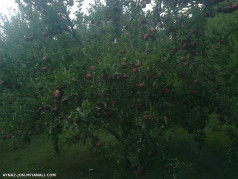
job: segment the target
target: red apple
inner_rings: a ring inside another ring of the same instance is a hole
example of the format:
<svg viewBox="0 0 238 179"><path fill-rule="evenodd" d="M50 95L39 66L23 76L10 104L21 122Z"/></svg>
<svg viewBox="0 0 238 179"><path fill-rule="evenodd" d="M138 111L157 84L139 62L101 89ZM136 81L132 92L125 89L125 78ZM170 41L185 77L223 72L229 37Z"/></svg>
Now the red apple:
<svg viewBox="0 0 238 179"><path fill-rule="evenodd" d="M111 117L111 112L107 112L106 115L109 117Z"/></svg>
<svg viewBox="0 0 238 179"><path fill-rule="evenodd" d="M180 60L182 63L184 61L184 57L181 57Z"/></svg>
<svg viewBox="0 0 238 179"><path fill-rule="evenodd" d="M43 61L49 61L49 60L45 55L43 58Z"/></svg>
<svg viewBox="0 0 238 179"><path fill-rule="evenodd" d="M165 93L163 94L169 94L170 92L171 91L167 88L165 88L163 92Z"/></svg>
<svg viewBox="0 0 238 179"><path fill-rule="evenodd" d="M91 24L95 24L95 20L91 20Z"/></svg>
<svg viewBox="0 0 238 179"><path fill-rule="evenodd" d="M42 113L41 112L41 108L38 108L36 112L38 114Z"/></svg>
<svg viewBox="0 0 238 179"><path fill-rule="evenodd" d="M225 40L220 40L220 44L224 45L225 44L228 42Z"/></svg>
<svg viewBox="0 0 238 179"><path fill-rule="evenodd" d="M92 75L89 73L87 74L86 75L87 80L88 79L92 79Z"/></svg>
<svg viewBox="0 0 238 179"><path fill-rule="evenodd" d="M140 62L136 64L136 67L139 67L143 65L143 64L144 63Z"/></svg>
<svg viewBox="0 0 238 179"><path fill-rule="evenodd" d="M94 65L90 66L91 71L92 70L95 70L96 69L96 65Z"/></svg>
<svg viewBox="0 0 238 179"><path fill-rule="evenodd" d="M120 81L123 79L119 76L117 76L117 80Z"/></svg>
<svg viewBox="0 0 238 179"><path fill-rule="evenodd" d="M238 5L237 4L233 4L232 3L231 8L234 10L238 9Z"/></svg>
<svg viewBox="0 0 238 179"><path fill-rule="evenodd" d="M122 68L125 69L127 68L127 64L124 62L122 62Z"/></svg>
<svg viewBox="0 0 238 179"><path fill-rule="evenodd" d="M98 141L95 145L96 147L100 147L101 145L100 141L99 143Z"/></svg>
<svg viewBox="0 0 238 179"><path fill-rule="evenodd" d="M45 105L44 104L43 109L46 110L50 109L50 106L49 105Z"/></svg>
<svg viewBox="0 0 238 179"><path fill-rule="evenodd" d="M102 93L98 93L97 96L98 98L102 98L103 97Z"/></svg>
<svg viewBox="0 0 238 179"><path fill-rule="evenodd" d="M140 83L136 85L138 88L142 89L144 86L142 83Z"/></svg>
<svg viewBox="0 0 238 179"><path fill-rule="evenodd" d="M68 71L71 72L74 70L71 68L69 68Z"/></svg>
<svg viewBox="0 0 238 179"><path fill-rule="evenodd" d="M59 99L62 97L62 92L60 90L56 90L54 94L54 99L58 100Z"/></svg>
<svg viewBox="0 0 238 179"><path fill-rule="evenodd" d="M186 62L185 64L184 62L184 67L190 66L188 65L190 64Z"/></svg>
<svg viewBox="0 0 238 179"><path fill-rule="evenodd" d="M145 33L143 37L145 41L146 40L149 38L150 34L146 33L146 35Z"/></svg>
<svg viewBox="0 0 238 179"><path fill-rule="evenodd" d="M173 48L173 52L176 53L179 49L180 48L175 48L177 47Z"/></svg>
<svg viewBox="0 0 238 179"><path fill-rule="evenodd" d="M191 93L193 94L197 94L199 92L196 90L192 90Z"/></svg>
<svg viewBox="0 0 238 179"><path fill-rule="evenodd" d="M111 105L115 105L116 103L116 101L115 100L111 100L110 103Z"/></svg>
<svg viewBox="0 0 238 179"><path fill-rule="evenodd" d="M42 67L41 70L43 72L47 72L48 70L48 68L46 67Z"/></svg>
<svg viewBox="0 0 238 179"><path fill-rule="evenodd" d="M166 16L164 17L166 21L169 20L169 16Z"/></svg>
<svg viewBox="0 0 238 179"><path fill-rule="evenodd" d="M156 30L156 28L151 28L151 32L155 32Z"/></svg>
<svg viewBox="0 0 238 179"><path fill-rule="evenodd" d="M24 36L24 40L27 41L28 41L28 37Z"/></svg>
<svg viewBox="0 0 238 179"><path fill-rule="evenodd" d="M150 118L146 115L145 115L142 117L146 120L148 120Z"/></svg>
<svg viewBox="0 0 238 179"><path fill-rule="evenodd" d="M121 77L123 77L123 79L127 79L128 77L129 76L125 74Z"/></svg>
<svg viewBox="0 0 238 179"><path fill-rule="evenodd" d="M28 38L28 41L32 41L33 39L32 35L31 37L30 35Z"/></svg>
<svg viewBox="0 0 238 179"><path fill-rule="evenodd" d="M191 42L190 45L191 48L195 48L196 46L195 42Z"/></svg>
<svg viewBox="0 0 238 179"><path fill-rule="evenodd" d="M138 69L133 69L133 72L136 73L138 72Z"/></svg>
<svg viewBox="0 0 238 179"><path fill-rule="evenodd" d="M124 50L120 50L121 55L122 54L125 54L127 52Z"/></svg>
<svg viewBox="0 0 238 179"><path fill-rule="evenodd" d="M56 112L57 110L57 108L56 107L52 107L51 110L51 112Z"/></svg>
<svg viewBox="0 0 238 179"><path fill-rule="evenodd" d="M6 139L10 139L11 137L11 135L9 133L7 136L6 134Z"/></svg>
<svg viewBox="0 0 238 179"><path fill-rule="evenodd" d="M48 33L46 32L42 32L42 36L45 37L49 36L48 35Z"/></svg>
<svg viewBox="0 0 238 179"><path fill-rule="evenodd" d="M146 78L148 80L150 80L152 78L151 75L147 75Z"/></svg>

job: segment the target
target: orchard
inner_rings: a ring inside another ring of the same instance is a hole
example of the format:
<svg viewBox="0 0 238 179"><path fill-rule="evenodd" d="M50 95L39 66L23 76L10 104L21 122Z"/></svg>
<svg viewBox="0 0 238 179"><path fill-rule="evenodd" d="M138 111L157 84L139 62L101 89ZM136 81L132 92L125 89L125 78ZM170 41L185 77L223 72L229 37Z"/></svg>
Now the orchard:
<svg viewBox="0 0 238 179"><path fill-rule="evenodd" d="M19 13L8 19L2 18L3 23L0 27L0 134L2 139L15 149L23 143L31 143L34 136L46 135L52 144L52 151L59 155L63 153L62 147L66 145L88 144L112 163L115 174L118 178L142 178L153 161L157 161L167 169L172 171L175 165L172 155L168 157L165 140L167 132L175 128L180 128L193 138L199 151L205 146L207 136L204 130L210 127L209 123L211 116L215 116L217 129L223 131L229 141L226 154L227 159L233 163L238 164L238 19L238 0L232 0L125 0L107 0L103 3L97 0L90 6L88 15L82 13L82 0L77 1L76 19L72 20L69 15L76 2L72 0L15 0L19 7ZM102 130L112 137L110 141L105 140L99 135ZM125 170L131 170L131 177L123 176ZM149 6L153 8L148 11L143 10Z"/></svg>

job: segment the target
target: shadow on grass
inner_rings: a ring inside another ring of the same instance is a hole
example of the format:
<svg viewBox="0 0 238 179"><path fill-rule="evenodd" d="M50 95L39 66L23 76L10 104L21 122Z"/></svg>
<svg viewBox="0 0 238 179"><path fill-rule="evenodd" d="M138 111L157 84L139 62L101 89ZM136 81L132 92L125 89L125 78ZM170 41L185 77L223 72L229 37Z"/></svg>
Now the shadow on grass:
<svg viewBox="0 0 238 179"><path fill-rule="evenodd" d="M15 151L9 151L8 146L8 141L4 141L0 140L0 174L5 173L57 173L57 178L68 179L111 179L114 177L113 168L102 156L92 150L90 144L83 146L79 144L76 144L70 147L64 147L62 155L53 155L53 152L51 143L47 142L47 138L43 136L33 136L31 145L22 145ZM168 139L161 139L162 144L166 147L169 153L173 154L172 157L191 165L192 169L183 168L176 173L176 177L180 179L238 179L238 167L234 165L228 165L226 159L223 144L229 141L224 134L220 132L211 132L209 128L205 130L208 136L204 147L199 150L196 143L192 139L183 129L178 128L169 130L166 135ZM166 172L159 162L154 161L145 171L143 179L153 179L172 178L172 176L165 177ZM105 137L104 140L111 140L112 138L106 133L101 131L100 134ZM125 179L133 179L133 177L126 176ZM129 169L124 168L126 174Z"/></svg>

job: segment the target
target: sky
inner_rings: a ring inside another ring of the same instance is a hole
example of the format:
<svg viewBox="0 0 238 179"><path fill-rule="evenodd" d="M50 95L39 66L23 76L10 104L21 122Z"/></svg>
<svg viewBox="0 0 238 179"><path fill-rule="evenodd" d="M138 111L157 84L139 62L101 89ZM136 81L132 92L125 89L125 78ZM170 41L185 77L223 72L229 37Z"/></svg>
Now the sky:
<svg viewBox="0 0 238 179"><path fill-rule="evenodd" d="M15 0L0 0L0 13L3 15L7 15L8 13L8 11L10 8L15 9L13 8L17 9L17 5L15 3L14 4Z"/></svg>
<svg viewBox="0 0 238 179"><path fill-rule="evenodd" d="M0 0L0 12L2 15L6 15L9 16L9 9L11 13L15 12L12 10L15 9L17 10L18 8L16 2L15 4L15 0ZM83 8L82 9L84 13L87 13L87 8L89 5L89 4L94 2L94 0L85 0L83 4ZM75 4L72 8L72 12L75 12L77 9L77 3L75 3ZM72 13L71 18L74 18L74 16Z"/></svg>
<svg viewBox="0 0 238 179"><path fill-rule="evenodd" d="M0 0L0 13L3 15L7 15L8 17L10 16L9 11L10 9L10 13L14 13L13 9L16 9L17 11L17 3L16 5L15 0ZM82 10L86 15L87 13L87 8L89 5L89 4L94 2L94 0L84 0L83 7L82 5ZM72 8L72 12L74 12L77 10L77 3L75 3L75 4ZM151 8L151 5L147 5L146 9L144 10L147 10ZM76 17L72 14L69 16L72 18Z"/></svg>

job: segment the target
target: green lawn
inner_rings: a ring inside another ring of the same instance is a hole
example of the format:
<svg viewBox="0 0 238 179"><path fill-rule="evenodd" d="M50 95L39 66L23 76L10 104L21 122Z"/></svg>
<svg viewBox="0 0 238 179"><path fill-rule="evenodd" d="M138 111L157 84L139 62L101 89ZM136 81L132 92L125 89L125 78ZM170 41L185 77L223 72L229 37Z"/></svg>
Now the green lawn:
<svg viewBox="0 0 238 179"><path fill-rule="evenodd" d="M90 143L83 147L81 145L77 144L70 147L65 147L61 156L53 155L52 145L48 142L44 136L33 137L31 144L26 144L21 146L15 151L9 151L8 146L8 141L0 140L0 173L57 173L57 178L68 179L113 179L113 168L106 160L92 149ZM167 138L162 138L161 142L168 150L171 155L191 165L191 169L183 168L177 174L177 178L184 179L238 179L238 166L232 164L228 164L225 155L224 144L230 142L222 132L211 132L211 128L206 128L205 130L207 138L205 145L202 149L198 149L197 145L187 133L182 129L177 129L169 130L166 134ZM142 178L149 179L170 178L172 177L164 177L166 173L157 162L154 162L149 169L145 170L145 176ZM99 132L102 136L102 140L109 140L110 136L105 132ZM124 177L126 178L133 179L133 177ZM88 169L94 169L91 171Z"/></svg>

